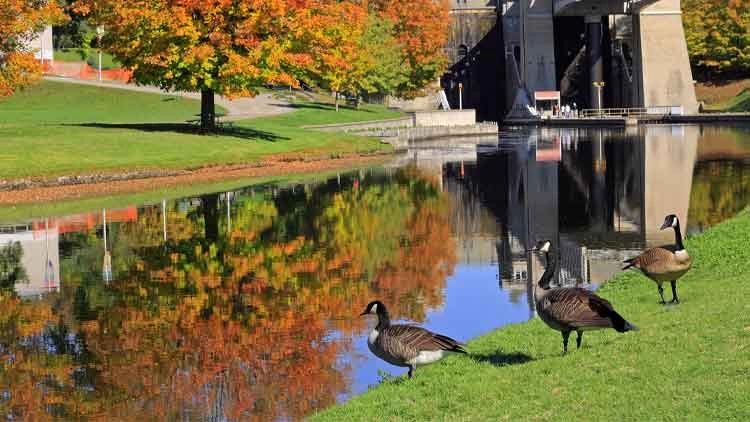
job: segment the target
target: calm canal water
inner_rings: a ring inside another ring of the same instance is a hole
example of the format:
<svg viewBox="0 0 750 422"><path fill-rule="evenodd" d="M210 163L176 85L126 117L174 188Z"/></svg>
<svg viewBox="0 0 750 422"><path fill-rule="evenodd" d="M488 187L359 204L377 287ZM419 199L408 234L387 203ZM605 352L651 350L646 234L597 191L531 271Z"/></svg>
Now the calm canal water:
<svg viewBox="0 0 750 422"><path fill-rule="evenodd" d="M33 419L87 415L124 419L295 420L357 394L380 381L383 370L395 375L405 372L376 359L367 351L366 336L374 321L357 317L371 299L383 299L396 319L415 322L462 340L534 317L527 280L537 280L542 264L522 251L535 240L549 237L562 247L560 282L596 286L620 270L620 261L645 246L671 239L657 231L666 213L678 213L690 236L724 220L750 204L750 127L651 126L632 130L576 129L504 129L500 138L433 148L426 143L390 164L305 183L257 186L240 190L64 216L7 220L0 211L0 408L5 415Z"/></svg>

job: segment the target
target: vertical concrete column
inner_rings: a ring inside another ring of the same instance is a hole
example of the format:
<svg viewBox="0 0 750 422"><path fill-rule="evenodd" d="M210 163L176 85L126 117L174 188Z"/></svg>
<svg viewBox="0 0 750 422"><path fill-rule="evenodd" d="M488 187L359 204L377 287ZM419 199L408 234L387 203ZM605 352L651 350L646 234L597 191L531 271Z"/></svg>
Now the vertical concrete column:
<svg viewBox="0 0 750 422"><path fill-rule="evenodd" d="M604 81L604 70L602 53L603 49L603 26L601 16L595 15L593 16L585 16L586 34L586 41L587 61L589 68L589 90L590 94L589 99L589 104L590 108L601 108L602 104L603 88L598 88L593 84Z"/></svg>
<svg viewBox="0 0 750 422"><path fill-rule="evenodd" d="M641 107L668 106L683 106L683 113L697 113L697 104L682 21L680 0L656 0L641 7L633 6L634 75L634 104Z"/></svg>

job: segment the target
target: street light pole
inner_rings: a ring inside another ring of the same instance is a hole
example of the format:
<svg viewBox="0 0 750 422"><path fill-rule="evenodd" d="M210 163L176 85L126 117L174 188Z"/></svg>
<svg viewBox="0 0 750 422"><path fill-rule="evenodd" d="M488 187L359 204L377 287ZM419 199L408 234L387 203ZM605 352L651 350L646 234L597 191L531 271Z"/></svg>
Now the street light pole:
<svg viewBox="0 0 750 422"><path fill-rule="evenodd" d="M602 106L602 102L601 93L602 89L605 85L605 82L601 81L597 81L592 83L592 84L596 89L597 87L597 100L596 109L600 111L601 113Z"/></svg>
<svg viewBox="0 0 750 422"><path fill-rule="evenodd" d="M462 110L463 110L463 100L462 96L463 90L463 83L459 82L458 86L459 90L459 109Z"/></svg>
<svg viewBox="0 0 750 422"><path fill-rule="evenodd" d="M104 33L104 28L100 24L96 29L98 44L98 81L102 82L102 53L101 40Z"/></svg>

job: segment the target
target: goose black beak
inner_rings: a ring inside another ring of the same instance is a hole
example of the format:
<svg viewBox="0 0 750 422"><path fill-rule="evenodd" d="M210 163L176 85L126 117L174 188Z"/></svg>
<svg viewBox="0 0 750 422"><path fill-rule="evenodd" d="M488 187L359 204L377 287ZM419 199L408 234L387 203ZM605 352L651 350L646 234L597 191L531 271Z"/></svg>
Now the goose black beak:
<svg viewBox="0 0 750 422"><path fill-rule="evenodd" d="M672 226L666 222L664 222L660 228L660 230L663 230L670 227Z"/></svg>
<svg viewBox="0 0 750 422"><path fill-rule="evenodd" d="M366 312L362 312L360 315L359 313L360 318L362 316L368 315L368 312L364 311Z"/></svg>

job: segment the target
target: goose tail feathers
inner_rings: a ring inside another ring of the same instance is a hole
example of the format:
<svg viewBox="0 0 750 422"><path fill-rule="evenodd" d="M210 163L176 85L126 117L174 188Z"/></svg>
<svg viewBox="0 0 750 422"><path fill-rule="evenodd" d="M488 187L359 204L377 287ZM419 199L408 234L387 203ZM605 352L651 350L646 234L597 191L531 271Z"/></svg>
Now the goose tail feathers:
<svg viewBox="0 0 750 422"><path fill-rule="evenodd" d="M639 328L635 325L627 321L625 321L624 331L622 332L633 331L639 331Z"/></svg>
<svg viewBox="0 0 750 422"><path fill-rule="evenodd" d="M609 316L609 318L612 323L613 328L620 333L624 333L630 331L637 331L638 327L624 319L621 315L613 310Z"/></svg>
<svg viewBox="0 0 750 422"><path fill-rule="evenodd" d="M435 338L441 343L442 349L447 351L466 354L467 353L464 348L465 344L457 341L449 337L439 334L435 334Z"/></svg>

